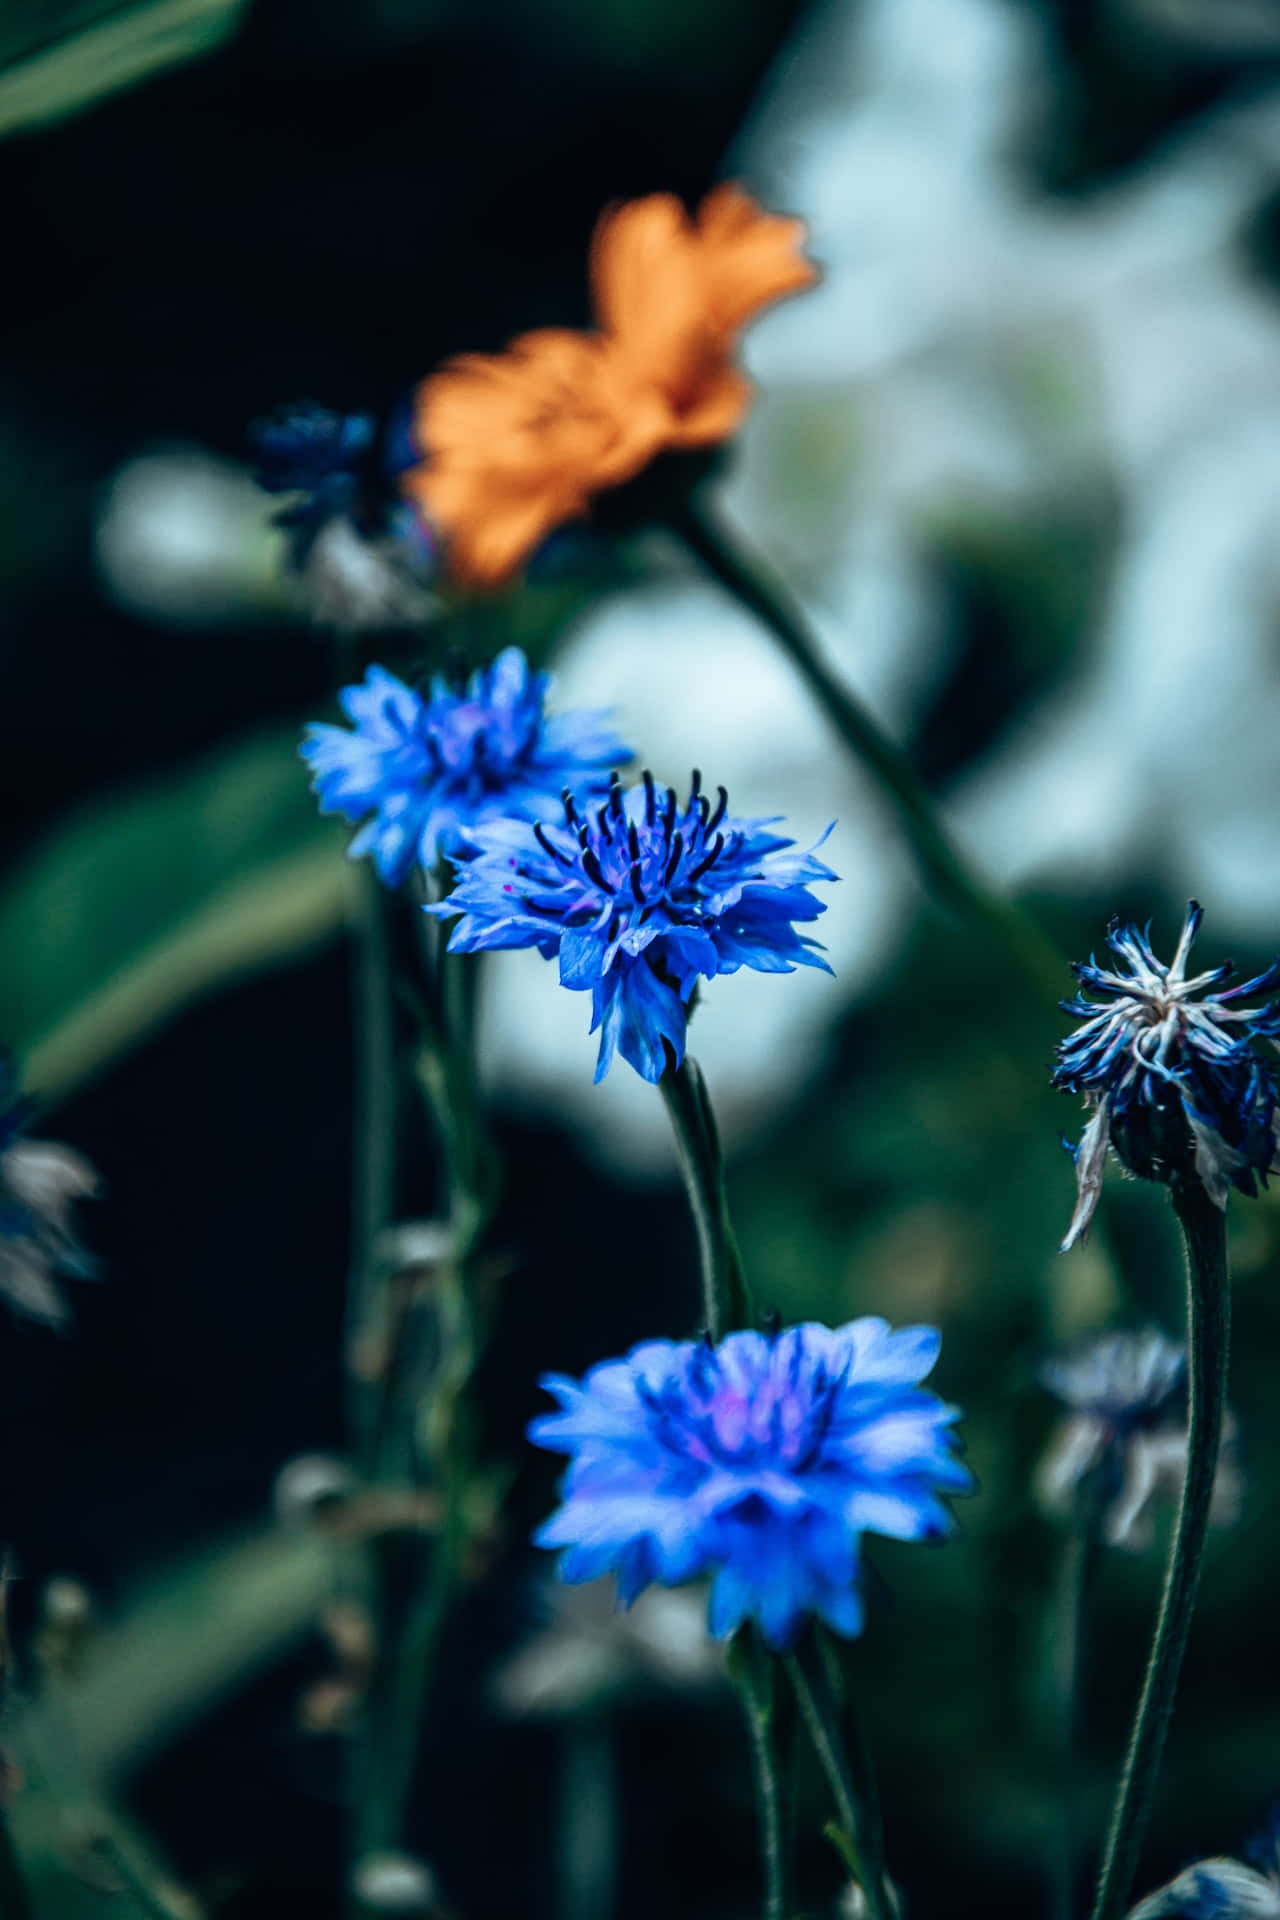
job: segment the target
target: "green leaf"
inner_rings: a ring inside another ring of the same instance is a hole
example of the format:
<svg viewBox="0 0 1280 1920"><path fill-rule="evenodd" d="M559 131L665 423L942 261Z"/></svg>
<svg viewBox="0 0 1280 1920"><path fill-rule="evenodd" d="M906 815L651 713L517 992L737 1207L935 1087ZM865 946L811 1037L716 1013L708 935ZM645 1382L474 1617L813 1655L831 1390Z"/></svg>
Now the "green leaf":
<svg viewBox="0 0 1280 1920"><path fill-rule="evenodd" d="M63 1097L204 993L268 965L286 962L333 935L342 923L352 875L342 855L343 829L319 818L297 751L298 729L235 742L193 767L83 808L50 831L0 891L0 1035L18 1054L25 1085L47 1099Z"/></svg>
<svg viewBox="0 0 1280 1920"><path fill-rule="evenodd" d="M104 96L175 64L210 52L235 29L248 0L149 0L123 7L98 0L19 0L0 11L0 135L62 118Z"/></svg>

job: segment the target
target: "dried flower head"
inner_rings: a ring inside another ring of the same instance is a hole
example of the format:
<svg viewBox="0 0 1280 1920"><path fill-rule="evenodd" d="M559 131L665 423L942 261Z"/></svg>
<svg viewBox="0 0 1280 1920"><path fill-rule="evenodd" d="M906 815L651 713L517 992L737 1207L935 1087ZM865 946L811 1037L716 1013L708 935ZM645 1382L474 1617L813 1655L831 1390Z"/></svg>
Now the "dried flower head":
<svg viewBox="0 0 1280 1920"><path fill-rule="evenodd" d="M321 724L309 726L299 752L310 767L322 810L356 821L369 817L349 848L352 858L369 853L387 886L400 885L416 862L429 872L443 853L465 855L479 826L492 821L534 819L556 803L566 786L585 798L604 793L609 766L631 754L600 712L571 711L555 716L545 712L550 676L533 670L519 648L509 647L490 665L455 685L436 675L425 697L379 666L370 666L363 683L342 689L338 699L353 729Z"/></svg>
<svg viewBox="0 0 1280 1920"><path fill-rule="evenodd" d="M1082 1093L1094 1111L1074 1151L1079 1199L1063 1245L1064 1251L1086 1232L1098 1200L1108 1147L1134 1175L1166 1182L1178 1176L1198 1176L1213 1203L1224 1209L1231 1187L1250 1197L1276 1166L1278 1090L1273 1070L1253 1043L1280 1035L1280 1006L1235 1004L1274 986L1280 978L1280 960L1254 978L1225 991L1211 991L1234 974L1230 961L1188 979L1185 965L1204 910L1193 900L1171 963L1157 961L1145 932L1113 921L1105 938L1128 972L1099 966L1095 960L1072 967L1082 985L1106 996L1101 1002L1081 994L1062 1005L1084 1023L1058 1047L1053 1086Z"/></svg>
<svg viewBox="0 0 1280 1920"><path fill-rule="evenodd" d="M424 459L403 475L402 485L447 543L450 569L465 584L494 588L512 577L551 530L586 513L597 496L634 478L661 453L716 447L739 426L752 390L732 359L740 329L764 306L812 284L817 272L801 253L802 223L766 213L738 187L722 186L705 199L695 219L671 195L653 195L605 212L592 242L591 277L600 332L546 329L520 336L498 355L462 355L428 377L419 388L414 431Z"/></svg>
<svg viewBox="0 0 1280 1920"><path fill-rule="evenodd" d="M1048 1510L1079 1524L1096 1511L1104 1540L1110 1545L1140 1550L1152 1538L1154 1510L1161 1500L1175 1501L1181 1490L1187 1459L1187 1364L1185 1348L1168 1339L1157 1328L1101 1333L1048 1361L1039 1374L1044 1387L1069 1411L1036 1475L1039 1495ZM1214 1486L1211 1519L1218 1526L1232 1525L1238 1516L1243 1485L1236 1457L1234 1421L1228 1413Z"/></svg>
<svg viewBox="0 0 1280 1920"><path fill-rule="evenodd" d="M76 1200L100 1193L101 1181L86 1157L65 1145L22 1138L30 1113L29 1103L17 1096L11 1060L0 1052L0 1294L18 1314L53 1327L63 1327L71 1316L54 1276L94 1277L98 1265L80 1244L75 1232L73 1213Z"/></svg>
<svg viewBox="0 0 1280 1920"><path fill-rule="evenodd" d="M541 1381L560 1409L533 1421L529 1435L539 1445L571 1456L558 1510L535 1537L539 1545L563 1549L560 1576L573 1584L614 1572L625 1605L652 1583L674 1585L711 1571L710 1627L722 1639L753 1617L773 1647L790 1645L807 1619L815 1615L849 1637L862 1631L859 1544L868 1530L902 1539L943 1538L952 1527L944 1496L971 1491L972 1477L954 1453L957 1411L918 1385L936 1362L940 1336L928 1326L894 1330L869 1316L835 1330L811 1322L772 1335L736 1331L720 1343L652 1341L591 1369L581 1382L555 1374Z"/></svg>
<svg viewBox="0 0 1280 1920"><path fill-rule="evenodd" d="M430 912L459 916L449 944L453 950L536 947L547 959L558 955L561 985L593 994L592 1032L601 1031L596 1080L604 1076L617 1050L645 1079L656 1083L669 1064L683 1061L688 1006L697 981L749 967L764 972L791 972L798 965L827 969L817 944L794 929L825 911L807 885L837 878L814 854L769 831L777 820L732 818L723 787L713 807L696 770L683 806L672 788L659 792L650 774L625 794L615 773L606 803L585 811L566 793L562 824L505 822L474 831L475 856L456 862L459 878L451 897Z"/></svg>

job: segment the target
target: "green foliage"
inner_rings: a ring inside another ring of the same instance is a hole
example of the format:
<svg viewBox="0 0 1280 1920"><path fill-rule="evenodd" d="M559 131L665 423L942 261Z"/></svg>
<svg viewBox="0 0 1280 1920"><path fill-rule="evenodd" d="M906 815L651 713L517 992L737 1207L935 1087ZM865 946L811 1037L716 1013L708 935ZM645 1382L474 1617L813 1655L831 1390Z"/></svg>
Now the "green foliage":
<svg viewBox="0 0 1280 1920"><path fill-rule="evenodd" d="M292 958L333 933L342 920L346 879L340 829L318 818L297 753L297 728L236 742L193 766L81 809L57 826L31 852L0 893L0 1030L19 1055L25 1084L44 1098L63 1097L204 992L268 965Z"/></svg>

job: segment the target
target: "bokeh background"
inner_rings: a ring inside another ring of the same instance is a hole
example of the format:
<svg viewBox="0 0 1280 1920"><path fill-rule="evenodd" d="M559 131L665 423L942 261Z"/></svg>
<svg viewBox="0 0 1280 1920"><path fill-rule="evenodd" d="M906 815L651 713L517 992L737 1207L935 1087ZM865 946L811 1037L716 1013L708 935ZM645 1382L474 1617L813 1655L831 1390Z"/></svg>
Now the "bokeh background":
<svg viewBox="0 0 1280 1920"><path fill-rule="evenodd" d="M38 1131L86 1151L108 1182L86 1225L106 1277L76 1290L71 1334L0 1322L0 1538L12 1546L16 1693L48 1577L75 1573L99 1611L74 1710L91 1766L214 1915L336 1914L344 1745L303 1710L335 1659L321 1631L325 1553L275 1527L274 1476L297 1453L340 1450L352 1084L343 832L316 816L294 748L302 722L331 714L333 658L282 571L280 539L248 474L247 424L284 399L385 408L443 354L586 316L585 242L605 202L666 187L693 199L726 173L808 222L825 283L756 326L746 352L761 398L722 483L726 508L800 591L831 654L920 767L965 845L1078 955L1119 911L1171 944L1188 894L1206 903L1206 958L1269 959L1280 935L1280 17L1268 0L275 0L166 0L111 10L87 1L8 8L0 28L0 193L6 228L0 383L0 659L3 669L0 1027L42 1108ZM700 764L744 812L784 812L802 840L836 819L826 934L836 974L717 982L693 1033L732 1146L731 1193L758 1295L788 1318L875 1312L943 1327L939 1390L962 1403L981 1490L945 1550L877 1550L878 1598L857 1667L882 1764L891 1863L914 1912L1040 1912L1061 1789L1046 1721L1059 1534L1036 1510L1031 1477L1053 1420L1034 1371L1054 1342L1118 1317L1180 1326L1178 1255L1158 1195L1118 1181L1089 1247L1058 1259L1073 1181L1058 1139L1078 1118L1044 1073L1063 1023L978 936L929 905L874 790L854 775L765 636L655 539L617 555L569 548L528 588L470 612L457 638L480 659L513 638L556 668L561 699L608 705L663 778ZM689 1328L695 1258L656 1097L622 1068L593 1090L583 1008L531 954L490 969L485 1058L507 1158L505 1304L483 1372L486 1458L509 1475L506 1530L452 1636L417 1783L418 1840L460 1920L731 1920L755 1897L748 1778L731 1702L681 1607L615 1627L603 1602L563 1608L524 1542L552 1487L521 1441L543 1366L577 1369L641 1336ZM1144 1881L1239 1844L1280 1787L1280 1701L1272 1678L1280 1463L1280 1210L1268 1199L1232 1205L1238 1327L1233 1387L1250 1483L1241 1524L1213 1546ZM1084 1710L1085 1810L1100 1831L1160 1578L1156 1548L1105 1564ZM51 1920L106 1911L83 1861L45 1896ZM402 1167L407 1210L430 1211L437 1169L420 1123ZM812 1911L834 1911L835 1864L815 1839L802 1857Z"/></svg>

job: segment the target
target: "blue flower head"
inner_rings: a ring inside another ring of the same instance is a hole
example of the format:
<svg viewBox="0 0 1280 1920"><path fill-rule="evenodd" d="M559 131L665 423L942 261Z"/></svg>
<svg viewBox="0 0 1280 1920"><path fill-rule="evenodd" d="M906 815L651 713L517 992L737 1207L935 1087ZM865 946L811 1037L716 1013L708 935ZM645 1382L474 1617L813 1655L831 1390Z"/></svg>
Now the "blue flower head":
<svg viewBox="0 0 1280 1920"><path fill-rule="evenodd" d="M936 1361L940 1336L928 1326L894 1330L870 1316L835 1330L811 1322L777 1333L735 1332L719 1343L650 1341L591 1369L581 1382L555 1374L541 1381L560 1408L535 1420L528 1429L535 1444L571 1456L558 1510L534 1537L538 1545L563 1549L559 1574L570 1583L615 1573L624 1605L650 1584L673 1585L711 1572L710 1627L722 1639L753 1618L775 1649L789 1645L811 1615L850 1637L861 1632L864 1612L859 1582L860 1536L869 1531L901 1539L940 1538L953 1526L943 1496L971 1491L973 1477L955 1455L955 1410L918 1385Z"/></svg>
<svg viewBox="0 0 1280 1920"><path fill-rule="evenodd" d="M257 457L255 478L266 492L296 496L275 516L277 524L290 529L310 529L336 513L354 511L367 484L374 463L376 428L373 416L362 413L340 414L308 400L281 407L266 420L253 423L250 432Z"/></svg>
<svg viewBox="0 0 1280 1920"><path fill-rule="evenodd" d="M1156 959L1145 932L1113 921L1106 941L1128 970L1100 967L1094 959L1072 968L1083 985L1105 996L1100 1002L1080 994L1062 1006L1083 1022L1058 1048L1053 1086L1082 1093L1095 1111L1075 1149L1079 1198L1063 1250L1085 1233L1097 1203L1108 1145L1132 1173L1163 1182L1184 1175L1200 1178L1212 1202L1224 1208L1231 1186L1250 1196L1276 1166L1278 1090L1274 1073L1253 1043L1280 1035L1280 1007L1237 1003L1273 987L1280 978L1280 960L1249 981L1224 991L1208 991L1231 977L1235 968L1229 962L1188 979L1185 966L1203 911L1193 900L1172 961L1166 966Z"/></svg>
<svg viewBox="0 0 1280 1920"><path fill-rule="evenodd" d="M426 697L378 666L370 666L363 683L344 688L338 697L353 729L319 723L308 727L300 751L310 768L322 811L366 822L349 847L353 858L369 852L386 885L400 885L416 861L429 871L444 852L464 861L482 823L532 820L555 804L566 785L585 799L606 792L608 768L631 753L599 712L577 710L549 716L544 709L551 677L531 669L522 651L512 646L461 685L433 677Z"/></svg>
<svg viewBox="0 0 1280 1920"><path fill-rule="evenodd" d="M474 835L478 855L460 868L454 894L433 912L459 915L449 946L456 950L535 947L547 958L558 955L561 985L593 993L592 1031L602 1033L595 1079L603 1078L617 1050L645 1079L656 1083L669 1063L679 1066L684 1056L688 1009L697 981L749 967L764 972L791 972L798 964L828 969L816 942L797 933L793 922L810 923L826 908L808 890L808 883L837 878L819 859L769 830L777 820L730 817L723 787L712 805L695 770L688 799L682 806L673 788L660 794L647 770L641 785L624 793L615 773L606 804L585 812L566 794L562 824L497 824Z"/></svg>

